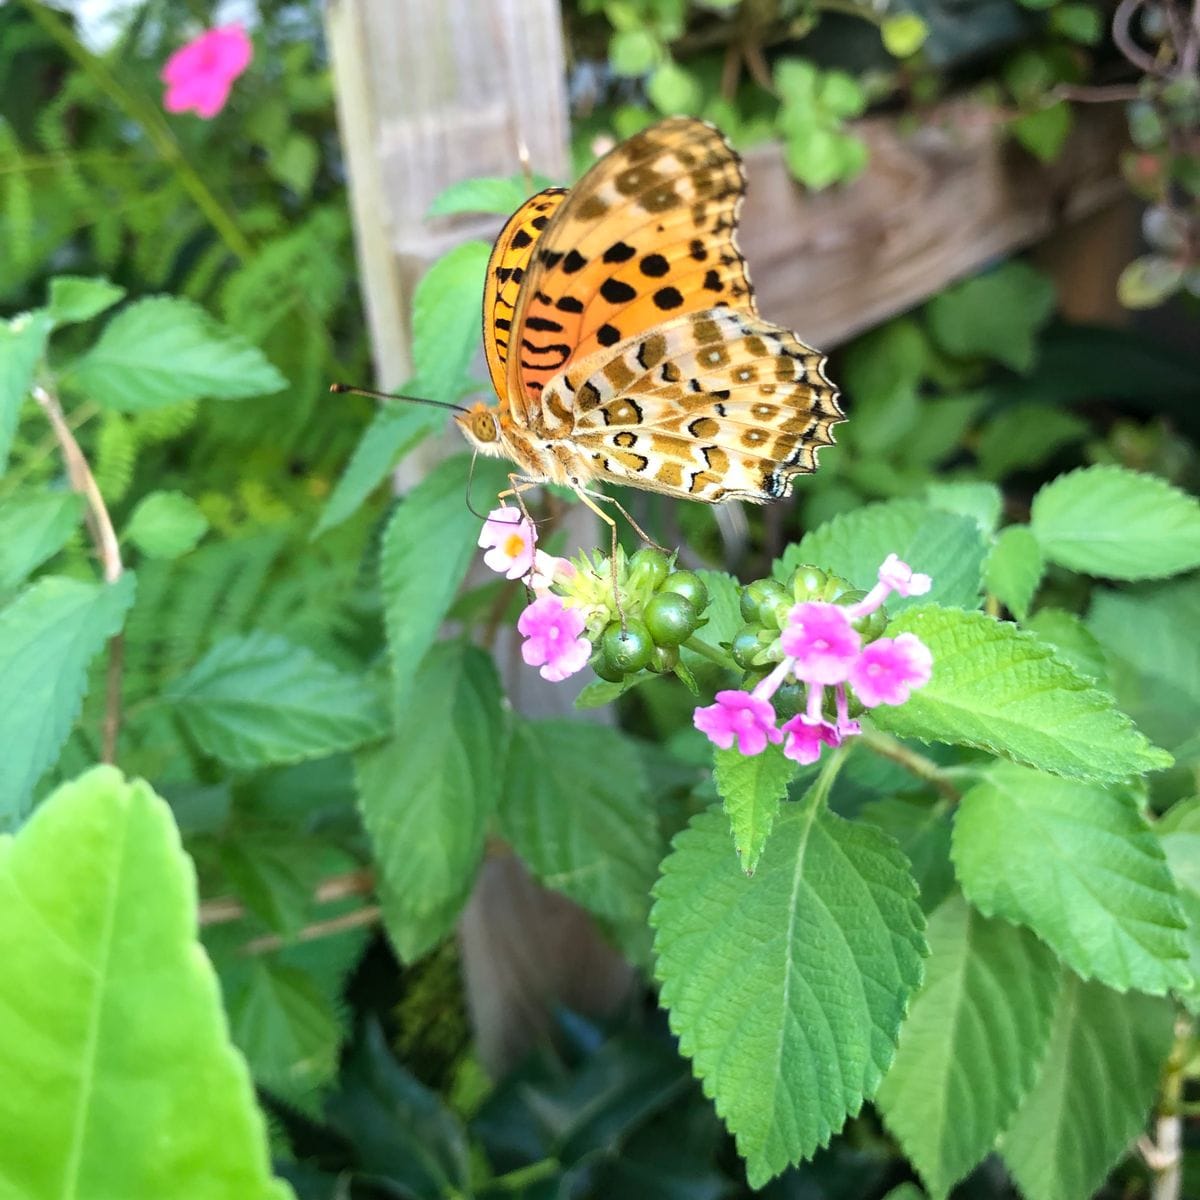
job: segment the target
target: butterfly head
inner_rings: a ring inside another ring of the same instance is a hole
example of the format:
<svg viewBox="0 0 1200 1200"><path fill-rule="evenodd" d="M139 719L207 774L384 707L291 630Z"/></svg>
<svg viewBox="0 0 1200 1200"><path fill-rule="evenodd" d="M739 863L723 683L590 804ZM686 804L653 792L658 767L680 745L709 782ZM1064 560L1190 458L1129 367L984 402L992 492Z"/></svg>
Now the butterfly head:
<svg viewBox="0 0 1200 1200"><path fill-rule="evenodd" d="M501 440L501 435L497 409L480 402L463 414L454 418L466 438L477 450L488 456L502 456L505 452Z"/></svg>

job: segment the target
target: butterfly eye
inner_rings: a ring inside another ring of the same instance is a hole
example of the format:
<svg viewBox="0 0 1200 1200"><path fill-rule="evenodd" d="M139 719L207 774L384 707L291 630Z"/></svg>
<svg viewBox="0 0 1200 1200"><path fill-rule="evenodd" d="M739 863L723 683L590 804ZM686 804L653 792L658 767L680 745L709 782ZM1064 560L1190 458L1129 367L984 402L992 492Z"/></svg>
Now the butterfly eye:
<svg viewBox="0 0 1200 1200"><path fill-rule="evenodd" d="M480 408L472 415L472 433L479 442L489 442L497 440L498 434L496 422L493 413L485 408Z"/></svg>

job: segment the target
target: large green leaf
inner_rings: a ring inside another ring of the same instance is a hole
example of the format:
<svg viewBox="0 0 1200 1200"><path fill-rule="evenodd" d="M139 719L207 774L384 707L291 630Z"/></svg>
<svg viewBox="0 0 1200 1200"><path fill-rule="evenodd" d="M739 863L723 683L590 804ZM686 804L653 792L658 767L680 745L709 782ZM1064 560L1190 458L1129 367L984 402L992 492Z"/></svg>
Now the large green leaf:
<svg viewBox="0 0 1200 1200"><path fill-rule="evenodd" d="M714 781L730 822L735 847L746 875L753 875L774 823L780 805L787 797L789 784L796 775L796 764L784 756L779 746L767 746L763 753L747 757L734 749L714 751Z"/></svg>
<svg viewBox="0 0 1200 1200"><path fill-rule="evenodd" d="M1158 578L1188 570L1200 565L1200 502L1157 477L1102 464L1062 475L1038 491L1033 501L1030 525L1049 561L1088 574L1126 580Z"/></svg>
<svg viewBox="0 0 1200 1200"><path fill-rule="evenodd" d="M386 707L360 676L342 671L305 648L278 636L259 631L247 635L228 637L217 643L191 670L170 685L165 696L204 750L229 766L242 770L315 758L356 747L383 734L387 726Z"/></svg>
<svg viewBox="0 0 1200 1200"><path fill-rule="evenodd" d="M919 887L919 902L926 916L939 906L955 888L954 870L950 860L951 828L949 805L946 800L932 801L909 800L898 796L885 796L880 799L866 803L859 814L862 819L878 826L895 839L910 862L912 873Z"/></svg>
<svg viewBox="0 0 1200 1200"><path fill-rule="evenodd" d="M1188 921L1187 941L1192 984L1177 988L1177 993L1193 1013L1200 1013L1200 797L1192 797L1173 806L1158 823L1157 832L1179 891L1184 913Z"/></svg>
<svg viewBox="0 0 1200 1200"><path fill-rule="evenodd" d="M931 681L902 706L873 709L873 723L898 735L976 747L1059 774L1111 782L1138 773L1171 765L1170 755L1152 746L1115 707L1111 697L1080 676L1045 643L1009 624L978 613L947 610L929 606L901 614L887 627L889 637L906 631L916 633L932 651L934 665Z"/></svg>
<svg viewBox="0 0 1200 1200"><path fill-rule="evenodd" d="M661 852L660 836L637 746L615 730L580 721L523 722L516 727L508 755L499 812L500 829L539 880L601 916L620 923L644 922Z"/></svg>
<svg viewBox="0 0 1200 1200"><path fill-rule="evenodd" d="M1121 995L1097 983L1085 983L1067 972L1060 994L1050 1044L1038 1079L1000 1145L1001 1154L1027 1200L1087 1200L1143 1130L1172 1038L1173 1012L1168 1001L1135 993Z"/></svg>
<svg viewBox="0 0 1200 1200"><path fill-rule="evenodd" d="M81 709L91 660L120 628L134 597L134 577L127 572L115 585L92 584L59 577L45 577L22 593L0 613L0 792L0 828L22 815L36 781L53 763Z"/></svg>
<svg viewBox="0 0 1200 1200"><path fill-rule="evenodd" d="M266 1133L244 1061L230 1044L215 974L196 941L196 888L193 868L183 852L167 805L144 783L127 783L113 767L98 767L50 796L16 838L0 838L0 1014L9 1035L0 1040L0 1071L6 1082L0 1098L0 1193L24 1200L95 1197L148 1200L181 1195L198 1200L284 1200L291 1191L270 1175Z"/></svg>
<svg viewBox="0 0 1200 1200"><path fill-rule="evenodd" d="M125 308L107 324L100 338L66 376L72 386L86 397L114 411L137 412L200 398L239 399L278 392L287 386L287 381L257 347L238 334L214 321L203 309L187 300L160 295L142 300Z"/></svg>
<svg viewBox="0 0 1200 1200"><path fill-rule="evenodd" d="M48 491L6 498L0 510L0 592L13 588L23 581L29 573L61 548L78 525L83 511L83 502L78 494L68 491Z"/></svg>
<svg viewBox="0 0 1200 1200"><path fill-rule="evenodd" d="M924 921L915 900L916 888L896 844L874 827L845 821L829 812L815 787L802 802L783 806L754 878L746 877L730 850L727 817L717 808L699 814L676 839L656 889L651 921L656 931L657 973L673 1030L746 1159L749 1180L754 1188L823 1145L874 1091L893 1058L897 1033L910 996L920 979Z"/></svg>
<svg viewBox="0 0 1200 1200"><path fill-rule="evenodd" d="M435 646L414 674L411 705L397 716L396 734L390 740L357 756L356 767L360 806L380 870L385 924L403 959L415 959L445 934L465 900L482 857L488 822L496 806L502 786L505 724L500 685L490 658L475 648L456 641Z"/></svg>
<svg viewBox="0 0 1200 1200"><path fill-rule="evenodd" d="M1057 778L1009 764L999 764L963 798L955 823L952 854L966 896L983 912L1031 927L1076 973L1122 990L1132 988L1157 994L1189 983L1184 913L1162 849L1133 796L1121 787L1108 788Z"/></svg>
<svg viewBox="0 0 1200 1200"><path fill-rule="evenodd" d="M986 589L993 595L1020 620L1025 619L1042 577L1044 564L1039 542L1026 525L1012 525L1000 531L984 565L984 581Z"/></svg>
<svg viewBox="0 0 1200 1200"><path fill-rule="evenodd" d="M0 476L6 470L13 437L16 431L21 408L31 389L35 371L44 351L53 323L51 316L43 310L18 316L9 322L0 322Z"/></svg>
<svg viewBox="0 0 1200 1200"><path fill-rule="evenodd" d="M380 570L393 679L393 692L397 706L402 708L412 694L415 671L433 642L476 551L481 522L467 506L465 490L469 469L467 456L456 456L440 464L395 508L383 536ZM504 466L496 460L486 460L476 464L473 492L484 509L492 507L492 498L503 485Z"/></svg>
<svg viewBox="0 0 1200 1200"><path fill-rule="evenodd" d="M972 608L978 604L981 567L987 550L976 521L963 515L939 511L917 501L903 500L867 506L834 518L787 549L776 569L776 577L784 578L799 564L810 564L830 570L863 591L874 585L880 565L890 553L896 553L915 570L931 575L933 589L920 601ZM920 602L916 598L891 597L887 609L895 613Z"/></svg>
<svg viewBox="0 0 1200 1200"><path fill-rule="evenodd" d="M940 1199L987 1154L1033 1082L1049 1036L1061 974L1053 955L1027 931L984 917L956 893L931 914L927 934L930 946L924 981L901 1028L896 1057L875 1098L885 1122L920 1173L931 1196Z"/></svg>

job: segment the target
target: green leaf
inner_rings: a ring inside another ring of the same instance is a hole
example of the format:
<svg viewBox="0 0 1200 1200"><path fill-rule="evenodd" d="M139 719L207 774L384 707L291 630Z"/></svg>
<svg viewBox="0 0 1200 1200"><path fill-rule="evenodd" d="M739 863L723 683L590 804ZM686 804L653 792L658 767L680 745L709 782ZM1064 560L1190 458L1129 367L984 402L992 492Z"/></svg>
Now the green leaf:
<svg viewBox="0 0 1200 1200"><path fill-rule="evenodd" d="M1102 40L1104 31L1104 21L1099 9L1089 4L1079 3L1057 3L1050 13L1050 24L1052 29L1062 36L1086 45L1096 45Z"/></svg>
<svg viewBox="0 0 1200 1200"><path fill-rule="evenodd" d="M860 818L877 826L894 839L910 863L912 874L919 887L919 902L926 915L938 907L955 888L954 871L950 860L951 824L946 802L934 803L908 800L897 796L886 796L863 805Z"/></svg>
<svg viewBox="0 0 1200 1200"><path fill-rule="evenodd" d="M100 338L65 376L77 391L106 408L122 412L141 412L199 398L240 399L283 391L288 382L258 348L233 331L217 323L199 306L181 298L161 296L140 300L125 308L107 324Z"/></svg>
<svg viewBox="0 0 1200 1200"><path fill-rule="evenodd" d="M779 746L769 745L761 754L746 757L734 749L714 751L714 781L730 822L736 851L746 875L753 875L769 836L781 803L788 798L788 785L796 775L796 764L784 756Z"/></svg>
<svg viewBox="0 0 1200 1200"><path fill-rule="evenodd" d="M659 112L665 115L693 115L698 113L703 106L704 98L703 88L695 76L672 59L667 59L655 68L646 83L646 95Z"/></svg>
<svg viewBox="0 0 1200 1200"><path fill-rule="evenodd" d="M1164 1000L1133 993L1120 995L1096 983L1085 983L1068 973L1061 990L1051 1039L1039 1079L1000 1144L1001 1154L1026 1200L1053 1200L1091 1196L1143 1130L1172 1038L1172 1006Z"/></svg>
<svg viewBox="0 0 1200 1200"><path fill-rule="evenodd" d="M88 665L109 638L119 631L134 596L134 577L128 572L114 585L91 584L59 577L47 577L30 586L0 613L0 746L0 827L22 816L35 783L56 758L80 712L88 681Z"/></svg>
<svg viewBox="0 0 1200 1200"><path fill-rule="evenodd" d="M930 916L927 935L930 946L923 983L902 1026L896 1057L875 1098L884 1121L920 1174L930 1195L939 1200L984 1158L1034 1082L1050 1033L1061 974L1053 955L1029 933L1004 922L989 919L972 909L960 895L953 895Z"/></svg>
<svg viewBox="0 0 1200 1200"><path fill-rule="evenodd" d="M53 322L48 312L38 311L21 315L7 322L0 322L0 476L6 471L10 449L17 427L21 408L33 385L35 372L45 350Z"/></svg>
<svg viewBox="0 0 1200 1200"><path fill-rule="evenodd" d="M403 707L412 691L414 673L434 639L475 554L481 523L464 502L469 466L467 456L457 456L440 463L395 509L382 538L380 572L393 677L393 694L397 707ZM486 460L476 464L473 492L477 498L492 497L503 485L504 463ZM486 509L492 505L489 499L476 499Z"/></svg>
<svg viewBox="0 0 1200 1200"><path fill-rule="evenodd" d="M999 533L984 565L984 588L994 596L1020 620L1025 619L1044 572L1044 563L1039 542L1027 525L1010 525Z"/></svg>
<svg viewBox="0 0 1200 1200"><path fill-rule="evenodd" d="M578 721L549 720L517 724L507 759L499 811L500 831L543 884L565 894L599 916L619 923L644 925L662 848L647 783L636 745L614 730Z"/></svg>
<svg viewBox="0 0 1200 1200"><path fill-rule="evenodd" d="M126 289L102 277L84 277L67 275L51 278L49 285L49 298L48 311L55 325L61 325L87 321L119 302L126 294Z"/></svg>
<svg viewBox="0 0 1200 1200"><path fill-rule="evenodd" d="M281 636L256 631L248 635L222 638L192 669L167 687L166 698L203 750L233 769L249 770L268 765L297 762L351 749L382 735L387 726L386 711L373 691L360 676L341 670Z"/></svg>
<svg viewBox="0 0 1200 1200"><path fill-rule="evenodd" d="M971 481L949 481L928 483L925 493L927 502L936 509L971 517L985 534L991 535L999 522L1003 507L1003 494L994 484Z"/></svg>
<svg viewBox="0 0 1200 1200"><path fill-rule="evenodd" d="M1091 433L1091 425L1073 413L1034 402L1016 404L1004 409L985 424L981 430L975 450L982 474L991 479L1000 479L1016 472L1029 472L1049 461L1061 449L1081 441Z"/></svg>
<svg viewBox="0 0 1200 1200"><path fill-rule="evenodd" d="M913 467L932 467L948 458L960 447L976 415L988 403L984 393L968 393L961 395L921 400L916 425L910 430L898 451L901 463Z"/></svg>
<svg viewBox="0 0 1200 1200"><path fill-rule="evenodd" d="M854 156L846 144L854 141L836 130L814 124L806 124L790 132L784 146L785 157L789 170L796 179L815 190L820 190L851 174Z"/></svg>
<svg viewBox="0 0 1200 1200"><path fill-rule="evenodd" d="M884 18L880 30L883 43L888 52L897 58L906 58L916 53L924 43L929 35L929 28L919 16L911 13L900 13Z"/></svg>
<svg viewBox="0 0 1200 1200"><path fill-rule="evenodd" d="M1052 162L1057 158L1074 125L1074 113L1069 103L1061 100L1036 108L1013 119L1009 127L1016 138L1024 147L1044 163Z"/></svg>
<svg viewBox="0 0 1200 1200"><path fill-rule="evenodd" d="M1036 334L1048 320L1054 309L1055 295L1053 285L1045 275L1021 261L1009 261L992 271L948 288L933 297L926 309L931 333L945 351L956 356L993 358L1019 371L1028 371L1034 363Z"/></svg>
<svg viewBox="0 0 1200 1200"><path fill-rule="evenodd" d="M147 494L134 509L124 533L125 537L150 558L173 559L185 554L197 545L209 528L208 520L193 500L179 492L158 491Z"/></svg>
<svg viewBox="0 0 1200 1200"><path fill-rule="evenodd" d="M634 675L627 675L619 681L612 681L596 678L584 686L574 700L574 707L581 710L606 706L628 691L648 681L654 677L644 672Z"/></svg>
<svg viewBox="0 0 1200 1200"><path fill-rule="evenodd" d="M646 74L659 62L663 52L662 46L649 30L640 27L616 31L610 39L608 49L609 66L616 76L628 78L637 78Z"/></svg>
<svg viewBox="0 0 1200 1200"><path fill-rule="evenodd" d="M927 600L949 606L977 606L982 563L987 549L975 519L933 510L917 501L903 500L867 506L835 517L786 550L775 576L784 580L798 564L812 564L832 571L855 587L866 591L875 584L879 567L890 553L896 553L916 571L928 573L933 580L931 591L922 599L893 596L888 603L888 611L900 611Z"/></svg>
<svg viewBox="0 0 1200 1200"><path fill-rule="evenodd" d="M84 507L82 499L78 494L68 491L44 491L28 495L19 495L6 498L0 510L0 593L16 587L36 568L59 551L78 526Z"/></svg>
<svg viewBox="0 0 1200 1200"><path fill-rule="evenodd" d="M802 802L783 806L755 877L747 878L730 852L726 816L714 808L698 815L678 837L663 866L652 913L661 995L680 1045L735 1138L754 1189L825 1143L875 1090L893 1058L897 1033L910 996L920 979L924 924L906 862L892 841L873 827L845 821L829 812L814 788Z"/></svg>
<svg viewBox="0 0 1200 1200"><path fill-rule="evenodd" d="M1200 566L1200 502L1157 477L1114 466L1092 466L1063 475L1041 488L1033 500L1031 526L1048 560L1079 572L1127 580L1159 578Z"/></svg>
<svg viewBox="0 0 1200 1200"><path fill-rule="evenodd" d="M463 213L490 213L507 217L518 209L532 193L552 186L551 180L542 176L535 176L531 186L522 173L507 177L480 177L467 179L451 185L438 194L425 215L431 218Z"/></svg>
<svg viewBox="0 0 1200 1200"><path fill-rule="evenodd" d="M483 853L487 826L499 798L502 782L505 723L499 682L490 658L475 648L459 642L435 646L414 674L411 707L398 713L395 737L355 757L359 804L381 874L381 893L386 928L403 961L412 961L431 947L449 930L469 891Z"/></svg>
<svg viewBox="0 0 1200 1200"><path fill-rule="evenodd" d="M952 852L959 880L968 899L984 913L1028 926L1076 973L1120 990L1133 989L1158 994L1189 982L1184 914L1160 844L1132 795L1126 790L1063 780L1009 764L998 764L963 799L955 823Z"/></svg>
<svg viewBox="0 0 1200 1200"><path fill-rule="evenodd" d="M846 72L837 69L824 72L818 85L817 98L818 104L829 112L840 118L852 118L860 115L866 110L867 96L861 84L851 75Z"/></svg>
<svg viewBox="0 0 1200 1200"><path fill-rule="evenodd" d="M16 838L0 838L0 1012L21 1035L0 1042L0 1071L7 1082L0 1118L5 1185L13 1197L107 1196L135 1200L180 1196L286 1200L291 1190L271 1178L265 1126L243 1058L231 1047L216 978L198 942L195 872L183 851L167 805L143 782L129 783L112 767L98 767L49 796Z"/></svg>
<svg viewBox="0 0 1200 1200"><path fill-rule="evenodd" d="M1156 829L1180 894L1183 910L1188 922L1187 941L1189 953L1188 967L1193 978L1190 985L1177 987L1176 992L1193 1014L1200 1013L1200 797L1194 797L1175 804L1157 824Z"/></svg>
<svg viewBox="0 0 1200 1200"><path fill-rule="evenodd" d="M1057 654L1082 676L1094 679L1107 687L1108 676L1103 649L1078 616L1064 610L1053 608L1042 608L1025 622L1026 629L1054 648ZM1139 726L1143 724L1127 705L1120 705L1133 715ZM1148 735L1162 742L1158 734L1151 730Z"/></svg>
<svg viewBox="0 0 1200 1200"><path fill-rule="evenodd" d="M887 456L904 448L904 440L917 423L919 412L917 387L924 373L929 351L927 340L919 325L909 316L892 321L856 339L847 354L844 369L846 391L856 398L854 429L847 428L849 443L867 456Z"/></svg>
<svg viewBox="0 0 1200 1200"><path fill-rule="evenodd" d="M1086 626L1103 647L1102 658L1106 657L1118 703L1156 740L1182 760L1195 762L1200 752L1200 640L1195 635L1200 626L1200 579L1192 577L1168 583L1122 590L1096 589Z"/></svg>
<svg viewBox="0 0 1200 1200"><path fill-rule="evenodd" d="M1080 676L1046 644L1012 625L975 612L958 612L929 606L904 613L888 625L887 636L913 631L930 648L934 661L932 680L901 706L874 708L871 719L879 727L902 736L976 747L1058 774L1112 783L1131 775L1170 766L1171 756L1153 746L1114 705L1111 697Z"/></svg>

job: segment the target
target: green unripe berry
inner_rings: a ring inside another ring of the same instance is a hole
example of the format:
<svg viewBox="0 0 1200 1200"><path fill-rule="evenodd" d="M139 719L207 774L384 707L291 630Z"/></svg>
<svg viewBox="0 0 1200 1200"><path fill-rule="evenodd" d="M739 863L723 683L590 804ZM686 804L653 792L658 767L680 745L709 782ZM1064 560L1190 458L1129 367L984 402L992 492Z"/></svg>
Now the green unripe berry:
<svg viewBox="0 0 1200 1200"><path fill-rule="evenodd" d="M648 629L642 621L629 619L624 630L619 622L612 622L605 630L601 639L602 658L610 669L626 674L638 672L649 664L653 655L655 645Z"/></svg>
<svg viewBox="0 0 1200 1200"><path fill-rule="evenodd" d="M618 683L624 681L624 672L613 668L607 663L604 654L596 655L592 665L593 670L599 678L609 682Z"/></svg>
<svg viewBox="0 0 1200 1200"><path fill-rule="evenodd" d="M657 645L655 649L649 668L653 672L661 674L673 672L680 659L678 646Z"/></svg>
<svg viewBox="0 0 1200 1200"><path fill-rule="evenodd" d="M629 562L629 571L626 586L630 592L643 592L646 596L658 591L670 573L670 566L668 558L663 552L646 546L633 554Z"/></svg>
<svg viewBox="0 0 1200 1200"><path fill-rule="evenodd" d="M657 646L678 646L689 638L699 625L700 615L687 597L675 592L661 592L651 600L644 610L644 621Z"/></svg>
<svg viewBox="0 0 1200 1200"><path fill-rule="evenodd" d="M787 612L794 603L791 596L783 586L773 579L761 579L752 582L744 587L740 599L740 608L743 619L749 623L756 623L778 629Z"/></svg>
<svg viewBox="0 0 1200 1200"><path fill-rule="evenodd" d="M772 698L772 704L779 718L785 721L805 711L807 698L805 686L792 680L781 685Z"/></svg>
<svg viewBox="0 0 1200 1200"><path fill-rule="evenodd" d="M752 626L745 626L734 637L731 647L731 652L735 662L744 669L749 669L755 666L754 658L764 646L759 637L759 628Z"/></svg>
<svg viewBox="0 0 1200 1200"><path fill-rule="evenodd" d="M675 593L683 596L690 601L698 614L702 614L708 603L708 595L706 585L698 575L690 571L676 571L669 575L663 583L660 591Z"/></svg>

